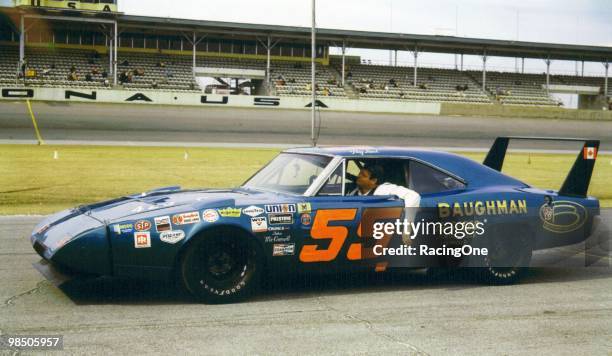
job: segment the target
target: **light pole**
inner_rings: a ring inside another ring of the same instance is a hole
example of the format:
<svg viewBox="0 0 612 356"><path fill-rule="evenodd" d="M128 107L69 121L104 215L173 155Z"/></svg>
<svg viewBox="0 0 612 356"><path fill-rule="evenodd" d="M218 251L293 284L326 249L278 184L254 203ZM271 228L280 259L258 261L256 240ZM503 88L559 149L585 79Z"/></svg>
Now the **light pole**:
<svg viewBox="0 0 612 356"><path fill-rule="evenodd" d="M311 137L312 145L316 147L317 141L315 135L316 95L316 62L315 64L316 55L316 0L312 0L312 17L311 40L311 105Z"/></svg>

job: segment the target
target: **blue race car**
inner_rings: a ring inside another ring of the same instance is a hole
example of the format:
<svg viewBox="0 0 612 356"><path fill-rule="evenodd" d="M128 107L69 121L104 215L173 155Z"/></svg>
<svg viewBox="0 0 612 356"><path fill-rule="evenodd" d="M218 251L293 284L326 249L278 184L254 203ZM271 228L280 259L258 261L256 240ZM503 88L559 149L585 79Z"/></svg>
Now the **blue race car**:
<svg viewBox="0 0 612 356"><path fill-rule="evenodd" d="M178 187L163 188L67 210L48 217L37 226L31 236L33 247L48 267L65 274L79 273L96 275L178 280L198 299L211 303L232 302L246 298L258 288L262 278L275 274L320 273L362 269L380 271L398 267L466 267L482 280L498 285L516 282L529 265L533 250L581 242L589 237L599 213L599 201L586 195L599 145L597 140L561 139L585 142L562 187L558 191L537 189L500 172L511 137L496 138L483 164L451 153L401 148L373 147L301 148L285 150L239 187L232 189L204 189L182 190ZM361 169L372 164L383 168L385 181L418 192L421 198L419 208L411 212L402 199L392 195L349 195L355 188ZM408 216L416 223L401 231L380 230L384 226L402 227L402 219ZM435 232L427 234L423 226L432 226Z"/></svg>

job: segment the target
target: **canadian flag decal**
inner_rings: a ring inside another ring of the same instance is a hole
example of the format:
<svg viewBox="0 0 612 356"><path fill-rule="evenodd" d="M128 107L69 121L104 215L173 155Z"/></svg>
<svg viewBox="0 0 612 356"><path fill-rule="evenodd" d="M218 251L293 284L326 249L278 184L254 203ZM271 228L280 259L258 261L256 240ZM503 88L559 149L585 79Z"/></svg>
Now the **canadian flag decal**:
<svg viewBox="0 0 612 356"><path fill-rule="evenodd" d="M595 147L584 147L583 156L584 159L587 160L595 160L597 155L597 148Z"/></svg>

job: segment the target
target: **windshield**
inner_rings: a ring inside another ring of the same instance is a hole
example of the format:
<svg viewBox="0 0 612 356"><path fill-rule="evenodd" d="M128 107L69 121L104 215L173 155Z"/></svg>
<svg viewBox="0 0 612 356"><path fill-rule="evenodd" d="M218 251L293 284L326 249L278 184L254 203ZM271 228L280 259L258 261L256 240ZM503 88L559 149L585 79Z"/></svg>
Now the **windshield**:
<svg viewBox="0 0 612 356"><path fill-rule="evenodd" d="M282 153L274 159L245 183L244 187L299 195L303 195L308 188L330 162L333 158L324 156L286 153Z"/></svg>

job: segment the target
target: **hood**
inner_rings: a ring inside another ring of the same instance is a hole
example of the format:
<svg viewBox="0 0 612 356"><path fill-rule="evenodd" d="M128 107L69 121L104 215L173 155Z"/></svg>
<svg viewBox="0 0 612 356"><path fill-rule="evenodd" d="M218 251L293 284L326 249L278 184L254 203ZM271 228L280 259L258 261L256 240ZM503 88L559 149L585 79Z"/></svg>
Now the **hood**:
<svg viewBox="0 0 612 356"><path fill-rule="evenodd" d="M178 207L185 207L181 210L189 209L198 210L204 207L212 206L233 206L237 204L237 201L251 198L255 195L262 195L252 191L250 191L239 188L231 189L216 189L182 190L178 187L166 187L157 189L139 194L131 195L108 201L81 206L75 208L79 213L87 215L102 222L107 223L126 219L133 215L137 215L151 213L163 209L168 209Z"/></svg>

